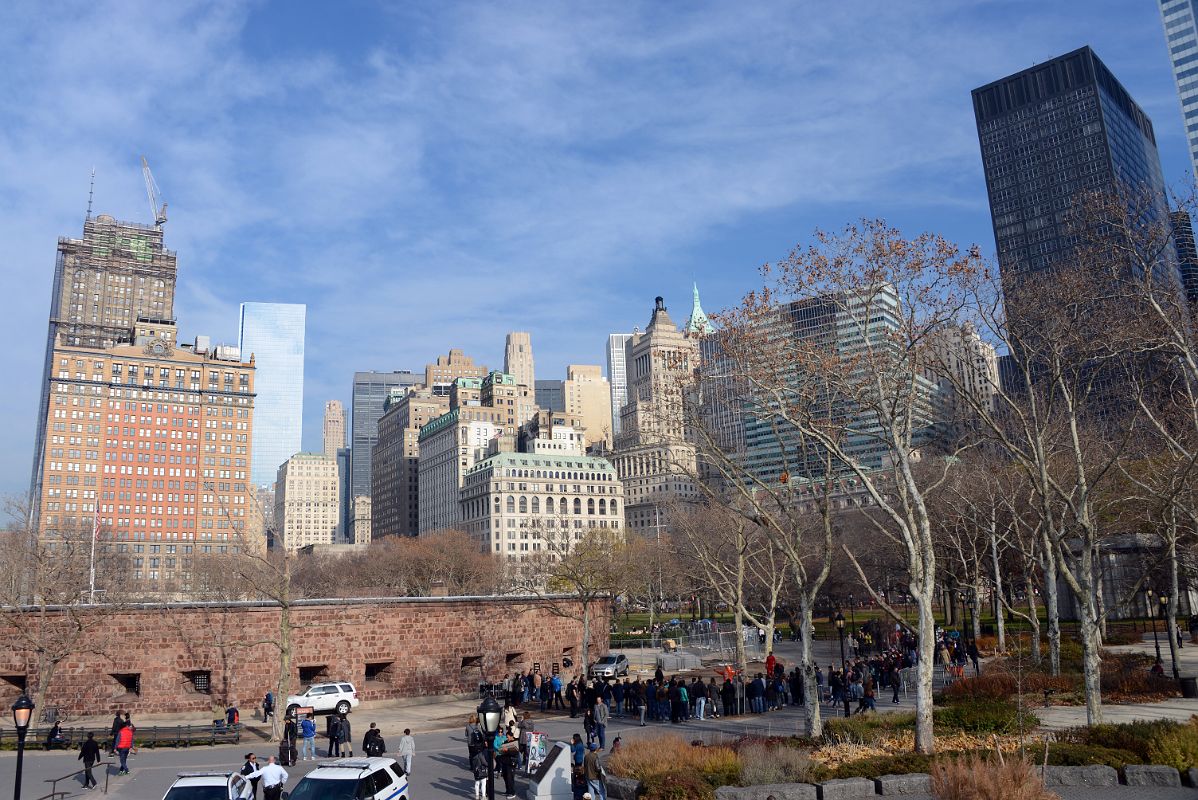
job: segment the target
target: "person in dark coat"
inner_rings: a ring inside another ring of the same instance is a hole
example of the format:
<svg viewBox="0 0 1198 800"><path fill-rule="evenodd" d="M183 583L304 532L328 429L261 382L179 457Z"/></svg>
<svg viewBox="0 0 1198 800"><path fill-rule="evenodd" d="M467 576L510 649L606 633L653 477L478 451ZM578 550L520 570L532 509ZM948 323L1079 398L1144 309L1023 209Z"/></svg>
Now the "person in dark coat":
<svg viewBox="0 0 1198 800"><path fill-rule="evenodd" d="M246 776L258 772L260 766L257 762L255 753L246 753L245 762L239 772L241 775ZM260 777L255 777L248 780L251 786L251 791L248 797L253 798L257 798Z"/></svg>
<svg viewBox="0 0 1198 800"><path fill-rule="evenodd" d="M346 716L342 715L339 717L338 736L338 754L353 757L351 725ZM346 752L342 752L343 748Z"/></svg>
<svg viewBox="0 0 1198 800"><path fill-rule="evenodd" d="M328 737L329 739L328 752L329 757L340 757L341 753L341 744L340 733L341 721L339 717L335 716L330 716L328 726Z"/></svg>
<svg viewBox="0 0 1198 800"><path fill-rule="evenodd" d="M115 755L117 736L122 727L124 727L124 721L119 710L115 713L111 728L111 743L109 749L109 755Z"/></svg>
<svg viewBox="0 0 1198 800"><path fill-rule="evenodd" d="M94 732L88 732L86 740L82 743L78 759L83 761L84 767L84 789L90 789L96 786L97 782L92 772L94 765L100 761L101 757L99 743L95 741L95 736Z"/></svg>
<svg viewBox="0 0 1198 800"><path fill-rule="evenodd" d="M720 690L720 694L723 707L723 712L725 716L733 716L736 712L736 690L731 680L726 679Z"/></svg>

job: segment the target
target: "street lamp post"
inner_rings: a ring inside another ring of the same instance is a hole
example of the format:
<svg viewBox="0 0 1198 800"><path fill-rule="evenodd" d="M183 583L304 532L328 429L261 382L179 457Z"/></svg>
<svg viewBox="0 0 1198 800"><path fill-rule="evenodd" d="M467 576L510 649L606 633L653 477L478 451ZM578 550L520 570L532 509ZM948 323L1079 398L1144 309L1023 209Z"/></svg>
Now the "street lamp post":
<svg viewBox="0 0 1198 800"><path fill-rule="evenodd" d="M967 608L968 616L968 622L969 640L976 644L974 617L974 609L976 594L976 590L970 589L968 593L968 604Z"/></svg>
<svg viewBox="0 0 1198 800"><path fill-rule="evenodd" d="M855 622L855 601L854 594L850 592L848 595L848 599L850 610L850 619L851 631L855 633L857 630Z"/></svg>
<svg viewBox="0 0 1198 800"><path fill-rule="evenodd" d="M1161 653L1157 630L1156 618L1153 601L1154 593L1151 587L1146 587L1145 591L1148 614L1151 619L1154 638L1154 643L1157 661L1161 661Z"/></svg>
<svg viewBox="0 0 1198 800"><path fill-rule="evenodd" d="M23 762L23 755L26 737L32 714L35 706L28 696L23 692L12 707L13 719L17 734L17 751L14 784L14 800L20 800Z"/></svg>
<svg viewBox="0 0 1198 800"><path fill-rule="evenodd" d="M1171 662L1172 674L1175 679L1179 679L1179 672L1173 640L1175 632L1169 629L1168 624L1168 613L1169 595L1162 592L1159 596L1159 607L1162 624L1170 644Z"/></svg>
<svg viewBox="0 0 1198 800"><path fill-rule="evenodd" d="M842 678L842 693L844 701L844 708L846 719L851 713L848 689L848 672L846 668L845 641L845 619L842 613L838 611L835 616L834 621L838 634L840 646Z"/></svg>
<svg viewBox="0 0 1198 800"><path fill-rule="evenodd" d="M493 696L488 695L476 709L485 738L487 747L488 779L488 800L495 800L494 779L494 748L493 741L499 730L502 710Z"/></svg>

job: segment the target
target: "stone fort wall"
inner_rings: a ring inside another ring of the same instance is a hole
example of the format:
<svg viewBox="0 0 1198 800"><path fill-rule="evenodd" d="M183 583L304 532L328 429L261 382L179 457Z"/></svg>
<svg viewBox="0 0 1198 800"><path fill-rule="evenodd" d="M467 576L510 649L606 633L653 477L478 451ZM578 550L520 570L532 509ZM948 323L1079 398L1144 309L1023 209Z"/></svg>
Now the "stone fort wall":
<svg viewBox="0 0 1198 800"><path fill-rule="evenodd" d="M276 683L279 669L280 607L272 603L240 603L78 607L49 612L43 619L35 609L0 611L0 707L10 706L24 687L32 697L37 688L39 651L70 650L51 678L45 702L72 715L110 713L117 708L135 713L209 711L235 702L247 717ZM480 681L497 682L506 674L539 666L547 674L567 656L581 670L581 622L553 613L546 602L529 597L300 600L290 606L292 650L291 691L296 692L309 683L330 680L352 681L363 701L476 692ZM591 609L591 660L608 648L609 608L596 603Z"/></svg>

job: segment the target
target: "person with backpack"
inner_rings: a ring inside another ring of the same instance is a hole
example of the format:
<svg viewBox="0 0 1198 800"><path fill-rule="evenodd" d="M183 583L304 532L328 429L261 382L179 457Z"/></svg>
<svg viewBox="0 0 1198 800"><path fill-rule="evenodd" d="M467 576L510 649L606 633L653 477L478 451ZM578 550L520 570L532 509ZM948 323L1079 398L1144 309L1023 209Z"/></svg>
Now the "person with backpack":
<svg viewBox="0 0 1198 800"><path fill-rule="evenodd" d="M468 749L468 759L472 763L476 753L481 750L486 750L486 745L485 740L477 714L471 714L465 727L464 734Z"/></svg>
<svg viewBox="0 0 1198 800"><path fill-rule="evenodd" d="M489 752L484 748L474 753L471 757L470 763L474 781L474 800L484 800L488 797L487 788L489 769Z"/></svg>
<svg viewBox="0 0 1198 800"><path fill-rule="evenodd" d="M376 723L371 722L362 742L362 750L367 757L381 757L385 752L386 748L385 741L382 736L381 732L377 727Z"/></svg>
<svg viewBox="0 0 1198 800"><path fill-rule="evenodd" d="M317 729L312 714L310 713L300 722L300 730L303 740L302 751L304 760L315 760L316 756L316 752L315 741Z"/></svg>

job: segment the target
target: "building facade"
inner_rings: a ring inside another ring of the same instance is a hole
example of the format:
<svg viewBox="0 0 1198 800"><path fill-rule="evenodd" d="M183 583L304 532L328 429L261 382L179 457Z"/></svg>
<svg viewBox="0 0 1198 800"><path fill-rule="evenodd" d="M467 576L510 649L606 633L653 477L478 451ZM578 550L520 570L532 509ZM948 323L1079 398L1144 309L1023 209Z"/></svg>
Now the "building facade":
<svg viewBox="0 0 1198 800"><path fill-rule="evenodd" d="M611 429L613 438L620 433L620 415L627 400L627 374L625 361L626 347L628 341L633 334L614 333L609 335L606 348L608 377L610 386L611 398Z"/></svg>
<svg viewBox="0 0 1198 800"><path fill-rule="evenodd" d="M369 496L371 492L372 451L378 437L378 422L382 415L385 403L395 390L402 392L420 384L421 376L410 371L378 372L354 372L352 396L350 475L350 496Z"/></svg>
<svg viewBox="0 0 1198 800"><path fill-rule="evenodd" d="M1148 192L1159 199L1161 222L1167 212L1163 180L1152 122L1090 48L1084 47L979 88L972 93L1002 281L1008 297L1007 315L1017 326L1021 310L1011 300L1011 290L1025 276L1048 270L1070 260L1077 231L1072 229L1071 211L1080 193L1120 194ZM1170 247L1167 264L1176 273L1175 255Z"/></svg>
<svg viewBox="0 0 1198 800"><path fill-rule="evenodd" d="M344 405L338 400L331 400L326 402L324 411L322 435L322 452L327 456L336 458L338 451L346 447L346 422Z"/></svg>
<svg viewBox="0 0 1198 800"><path fill-rule="evenodd" d="M523 385L531 391L535 388L535 366L530 334L526 332L511 332L506 335L505 346L504 373L512 376L518 385Z"/></svg>
<svg viewBox="0 0 1198 800"><path fill-rule="evenodd" d="M613 442L611 427L612 410L611 405L611 391L608 381L603 377L601 367L594 365L567 365L567 380L563 383L564 403L563 411L579 418L588 449L597 446L606 451L611 449Z"/></svg>
<svg viewBox="0 0 1198 800"><path fill-rule="evenodd" d="M130 558L130 580L152 592L175 593L188 589L194 558L262 547L261 521L250 476L254 422L255 364L241 361L234 347L201 348L177 343L174 323L143 319L132 330L132 341L98 348L65 343L68 336L60 331L58 345L52 349L47 423L41 434L46 443L42 465L43 488L35 500L41 540L52 544L55 538L95 534L103 546Z"/></svg>
<svg viewBox="0 0 1198 800"><path fill-rule="evenodd" d="M247 302L240 305L239 346L244 358L253 358L256 364L258 393L254 434L254 462L251 469L253 483L264 484L273 481L281 464L301 449L303 409L303 388L306 306L297 304Z"/></svg>
<svg viewBox="0 0 1198 800"><path fill-rule="evenodd" d="M1198 178L1198 2L1194 0L1159 0L1168 51L1179 96L1192 168Z"/></svg>
<svg viewBox="0 0 1198 800"><path fill-rule="evenodd" d="M352 523L346 543L356 545L367 545L373 540L372 507L372 499L367 496L358 496L353 498Z"/></svg>
<svg viewBox="0 0 1198 800"><path fill-rule="evenodd" d="M466 470L460 496L461 528L478 539L481 549L509 559L520 559L542 550L561 557L590 530L624 531L624 489L611 463L604 458L584 456L584 434L575 426L579 420L556 412L542 411L520 430L517 452L505 448L503 440L496 440L488 456Z"/></svg>
<svg viewBox="0 0 1198 800"><path fill-rule="evenodd" d="M560 380L537 379L535 389L535 400L538 408L546 410L565 411L564 381Z"/></svg>
<svg viewBox="0 0 1198 800"><path fill-rule="evenodd" d="M698 364L698 340L679 330L670 318L662 298L658 297L649 323L644 332L634 333L626 344L627 400L621 412L620 432L615 438L613 463L626 494L626 522L631 531L659 537L667 523L666 511L672 502L693 502L699 495L693 478L697 473L696 447L687 439L682 395Z"/></svg>
<svg viewBox="0 0 1198 800"><path fill-rule="evenodd" d="M58 240L38 413L30 494L35 499L41 495L46 443L44 439L52 397L50 382L53 373L59 372L53 350L61 346L101 349L133 341L132 332L138 319L174 320L173 304L177 273L177 254L164 248L163 228L116 220L105 213L93 218L88 214L81 239L62 237Z"/></svg>
<svg viewBox="0 0 1198 800"><path fill-rule="evenodd" d="M410 391L402 397L389 399L383 415L378 424L378 440L374 449L372 473L372 532L375 537L396 536L416 536L419 532L419 437L421 428L449 410L449 396L435 394L432 389L422 387Z"/></svg>
<svg viewBox="0 0 1198 800"><path fill-rule="evenodd" d="M296 453L279 466L275 483L275 518L277 541L291 552L309 545L336 543L336 534L340 518L337 467L336 460L321 453Z"/></svg>
<svg viewBox="0 0 1198 800"><path fill-rule="evenodd" d="M485 365L475 363L473 358L465 355L461 349L452 348L446 356L438 356L435 362L426 365L423 385L437 395L449 396L454 382L459 378L485 378L490 372Z"/></svg>

